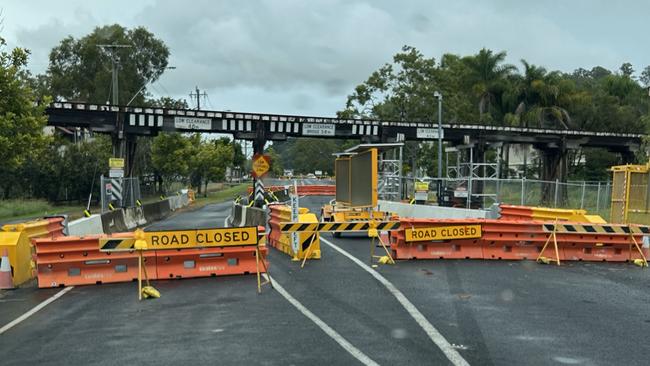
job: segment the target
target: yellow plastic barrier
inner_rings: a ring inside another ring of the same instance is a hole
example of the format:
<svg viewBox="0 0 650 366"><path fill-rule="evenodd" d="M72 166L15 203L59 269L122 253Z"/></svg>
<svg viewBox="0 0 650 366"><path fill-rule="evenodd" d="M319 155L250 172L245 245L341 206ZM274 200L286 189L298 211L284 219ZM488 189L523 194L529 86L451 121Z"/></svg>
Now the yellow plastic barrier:
<svg viewBox="0 0 650 366"><path fill-rule="evenodd" d="M4 225L0 234L0 253L6 248L9 254L9 259L12 269L13 284L17 286L35 277L31 239L49 236L61 236L63 228L62 222L64 218L60 217L33 221L17 224Z"/></svg>
<svg viewBox="0 0 650 366"><path fill-rule="evenodd" d="M292 238L291 234L281 232L279 225L282 222L291 222L291 210L288 206L282 205L270 205L271 211L271 218L269 222L271 229L269 236L269 244L296 259L304 259L306 255L308 259L321 259L320 238L319 233L315 232L310 233L308 232L298 234L299 240L298 253L294 253L292 246ZM308 208L299 208L299 218L298 222L309 223L319 223L318 219L315 214L309 212Z"/></svg>
<svg viewBox="0 0 650 366"><path fill-rule="evenodd" d="M607 223L600 215L588 215L586 210L578 209L564 209L540 207L532 207L532 218L535 220L551 221L556 220L578 222L601 223Z"/></svg>

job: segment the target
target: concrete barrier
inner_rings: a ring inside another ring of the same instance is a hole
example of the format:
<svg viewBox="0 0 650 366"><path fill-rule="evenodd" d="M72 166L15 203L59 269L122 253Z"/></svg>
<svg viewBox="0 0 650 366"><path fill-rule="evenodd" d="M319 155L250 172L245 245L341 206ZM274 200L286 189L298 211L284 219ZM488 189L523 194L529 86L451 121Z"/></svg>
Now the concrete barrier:
<svg viewBox="0 0 650 366"><path fill-rule="evenodd" d="M68 226L67 235L74 236L80 236L95 235L104 234L101 215L95 213L93 216L81 218L70 222L69 221Z"/></svg>
<svg viewBox="0 0 650 366"><path fill-rule="evenodd" d="M130 230L143 226L147 224L142 207L132 207L124 209L125 221L126 226Z"/></svg>
<svg viewBox="0 0 650 366"><path fill-rule="evenodd" d="M456 208L425 205L410 204L398 202L379 200L378 203L378 209L381 211L385 211L395 213L401 217L409 218L434 218L439 219L452 218L456 218L460 219L465 218L498 218L494 216L495 212L491 210L483 210Z"/></svg>
<svg viewBox="0 0 650 366"><path fill-rule="evenodd" d="M244 216L244 223L240 226L267 226L267 213L265 209L253 207L246 207L243 212Z"/></svg>
<svg viewBox="0 0 650 366"><path fill-rule="evenodd" d="M181 197L177 195L178 196L173 196L168 198L167 200L169 201L170 209L172 211L174 211L182 207L181 201Z"/></svg>
<svg viewBox="0 0 650 366"><path fill-rule="evenodd" d="M170 202L168 198L160 201L146 204L142 206L143 211L146 221L150 223L156 221L158 221L168 216L171 212Z"/></svg>
<svg viewBox="0 0 650 366"><path fill-rule="evenodd" d="M103 213L101 216L102 225L104 233L109 234L117 232L124 232L128 230L125 219L125 214L123 210L116 210Z"/></svg>

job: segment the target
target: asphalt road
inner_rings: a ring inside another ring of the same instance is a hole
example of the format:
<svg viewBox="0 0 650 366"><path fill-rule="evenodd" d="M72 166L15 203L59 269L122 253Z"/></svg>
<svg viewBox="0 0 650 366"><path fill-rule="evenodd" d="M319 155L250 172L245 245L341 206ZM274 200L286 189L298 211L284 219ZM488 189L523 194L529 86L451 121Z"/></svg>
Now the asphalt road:
<svg viewBox="0 0 650 366"><path fill-rule="evenodd" d="M564 262L562 267L538 265L532 262L449 260L431 261L405 261L375 268L406 297L470 365L609 365L614 364L647 365L650 352L647 339L650 329L650 271L626 264L576 263ZM157 300L138 302L135 283L76 287L26 320L0 335L0 365L19 365L31 363L59 365L78 364L112 365L117 364L248 364L281 365L324 364L360 364L357 359L289 302L279 291L265 287L261 295L257 295L254 275L155 282L163 297ZM357 350L379 364L448 364L449 360L389 290L360 266L325 243L330 242L368 264L369 239L357 235L334 239L330 234L323 234L322 259L308 262L303 270L285 254L272 249L269 254L273 279L292 297ZM183 213L151 227L157 230L221 226L231 206L228 202ZM27 288L0 293L0 327L58 291ZM327 196L301 199L301 204L318 213Z"/></svg>

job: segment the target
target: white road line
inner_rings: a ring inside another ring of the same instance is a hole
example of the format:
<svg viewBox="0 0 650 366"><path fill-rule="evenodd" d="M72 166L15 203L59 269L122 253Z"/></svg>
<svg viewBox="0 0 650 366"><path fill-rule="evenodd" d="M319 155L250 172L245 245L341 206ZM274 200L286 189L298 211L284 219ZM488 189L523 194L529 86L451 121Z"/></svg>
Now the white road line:
<svg viewBox="0 0 650 366"><path fill-rule="evenodd" d="M42 309L46 306L59 298L74 288L74 286L68 286L55 294L49 298L42 302L14 320L4 326L0 330L0 335L4 333L16 325L20 323Z"/></svg>
<svg viewBox="0 0 650 366"><path fill-rule="evenodd" d="M470 365L452 346L444 337L426 318L405 296L401 291L397 289L394 285L379 273L343 249L327 240L321 236L320 241L324 243L348 258L370 274L387 288L390 293L395 297L411 316L425 332L431 340L446 356L455 366Z"/></svg>
<svg viewBox="0 0 650 366"><path fill-rule="evenodd" d="M379 365L375 361L370 358L360 350L354 346L337 332L309 310L293 297L274 279L266 274L263 275L268 279L270 277L273 284L273 288L279 293L291 304L301 312L305 316L313 322L331 338L349 353L364 365Z"/></svg>

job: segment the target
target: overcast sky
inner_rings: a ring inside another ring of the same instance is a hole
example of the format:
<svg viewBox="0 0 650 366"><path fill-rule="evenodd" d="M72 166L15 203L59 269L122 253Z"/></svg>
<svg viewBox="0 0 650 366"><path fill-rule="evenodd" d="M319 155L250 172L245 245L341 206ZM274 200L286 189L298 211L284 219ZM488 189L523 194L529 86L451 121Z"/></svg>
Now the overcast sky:
<svg viewBox="0 0 650 366"><path fill-rule="evenodd" d="M405 44L415 46L427 56L438 59L443 53L473 54L483 47L508 51L508 62L518 65L521 58L548 68L568 71L600 65L615 70L624 62L631 62L638 72L650 63L650 42L649 31L650 1L575 0L571 1L470 0L440 1L292 1L248 0L231 1L95 0L48 1L4 0L0 3L4 17L2 35L12 47L18 45L32 50L30 68L37 74L47 69L49 51L65 36L83 37L97 26L115 23L128 27L145 26L169 46L171 53L169 65L177 66L149 88L155 97L166 95L185 99L196 84L208 93L207 109L331 116L344 106L346 96L373 71L386 62Z"/></svg>

